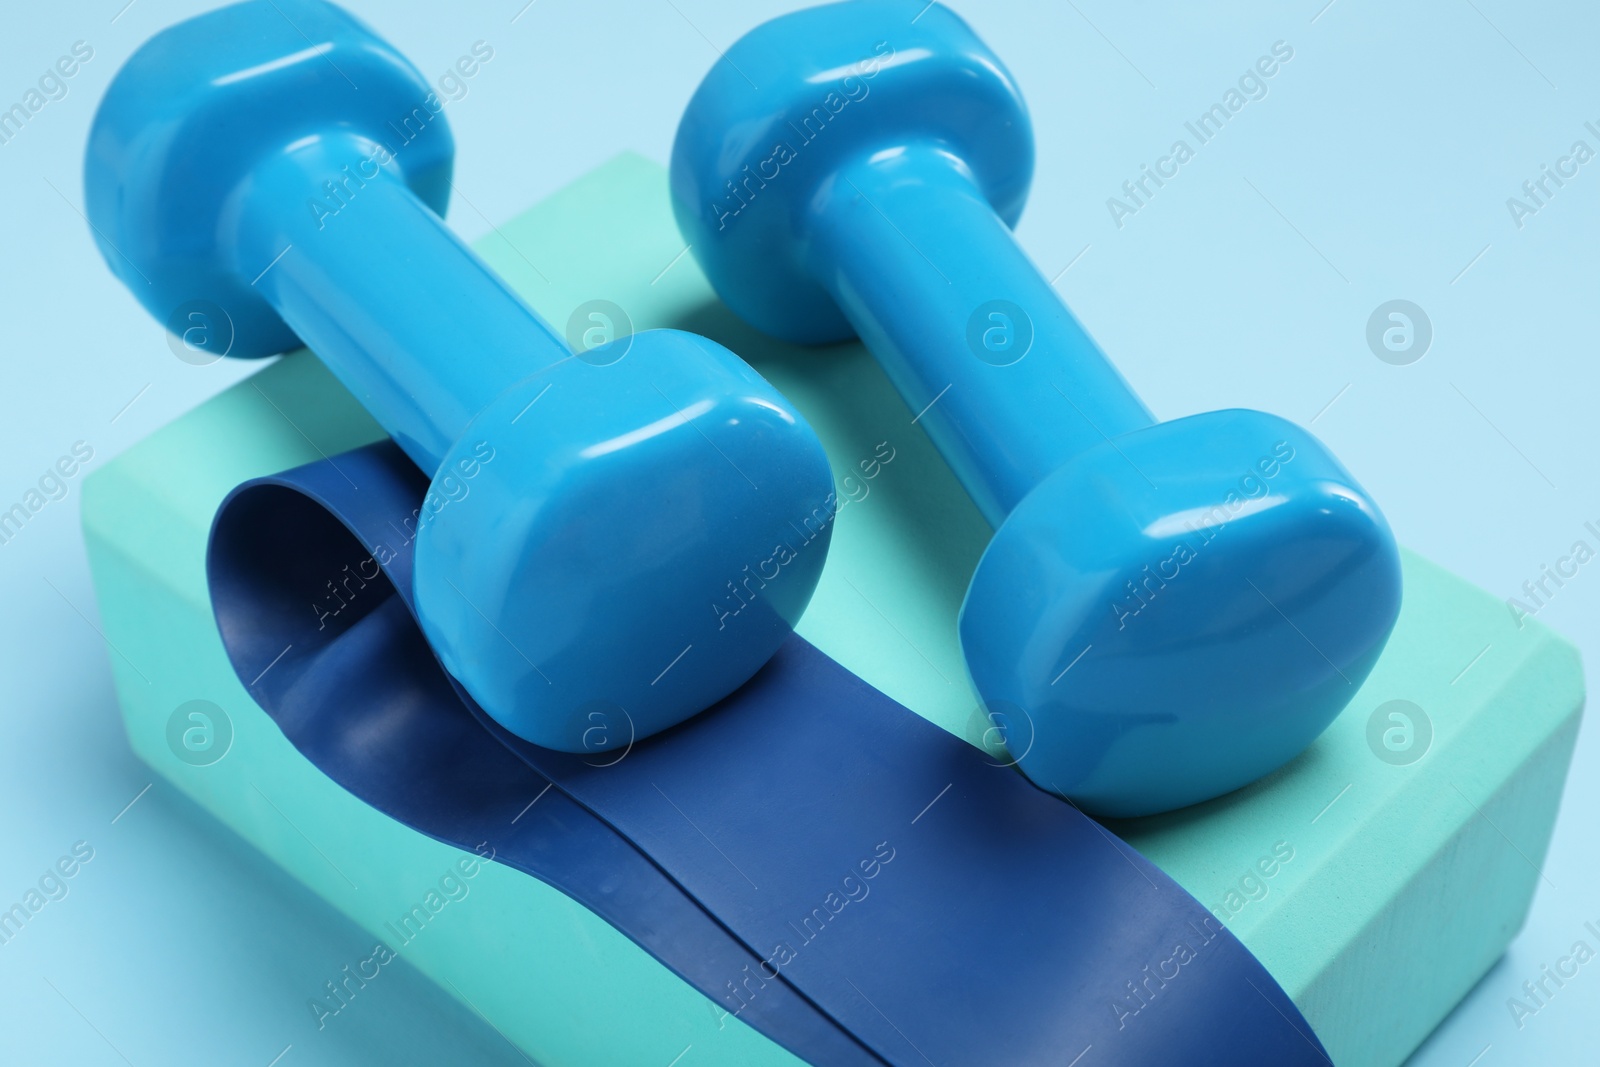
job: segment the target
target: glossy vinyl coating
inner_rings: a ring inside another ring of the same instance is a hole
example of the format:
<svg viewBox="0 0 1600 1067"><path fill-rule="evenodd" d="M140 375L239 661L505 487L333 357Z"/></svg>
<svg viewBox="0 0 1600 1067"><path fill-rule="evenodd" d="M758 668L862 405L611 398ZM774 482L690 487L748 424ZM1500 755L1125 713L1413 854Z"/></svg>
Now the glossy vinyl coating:
<svg viewBox="0 0 1600 1067"><path fill-rule="evenodd" d="M738 688L780 646L807 606L827 555L835 505L830 467L813 433L775 390L733 354L694 335L660 330L613 365L599 367L572 358L509 389L471 423L437 478L417 541L416 588L424 629L440 661L489 709L512 733L549 748L580 752L622 747L674 724ZM460 473L455 494L440 492L443 475ZM495 548L518 545L514 557Z"/></svg>
<svg viewBox="0 0 1600 1067"><path fill-rule="evenodd" d="M1130 816L1177 808L1249 783L1293 758L1333 721L1375 663L1387 634L1359 624L1364 618L1389 619L1399 612L1400 576L1384 520L1353 478L1305 431L1282 419L1246 409L1183 417L1090 449L1046 479L997 530L970 583L958 624L968 669L1020 766L1032 779L1103 815Z"/></svg>
<svg viewBox="0 0 1600 1067"><path fill-rule="evenodd" d="M321 0L254 0L177 24L143 45L117 74L93 121L85 170L89 216L107 263L163 323L196 308L232 339L226 354L257 357L308 344L434 482L422 513L395 517L396 537L416 537L419 621L440 655L489 714L532 743L578 752L626 744L701 711L741 684L775 652L806 605L824 559L832 515L831 475L816 435L766 382L720 345L677 331L647 331L581 359L442 222L454 146L438 99L415 68L358 21ZM769 561L810 522L805 548L779 567ZM611 728L584 726L603 704Z"/></svg>
<svg viewBox="0 0 1600 1067"><path fill-rule="evenodd" d="M981 197L1010 225L1020 216L1031 180L1035 153L1026 107L1008 71L948 8L913 0L855 0L797 11L764 23L736 42L737 55L713 66L695 93L680 124L672 154L671 183L676 214L683 232L701 235L694 252L730 309L763 331L792 342L810 344L847 339L856 333L807 257L811 228L819 220L811 198L835 177L841 163L858 161L909 144L938 144L966 163ZM743 72L749 65L763 71L754 88Z"/></svg>
<svg viewBox="0 0 1600 1067"><path fill-rule="evenodd" d="M295 189L294 213L314 221L313 202L338 207L321 182L338 182L343 200L365 191L338 168L346 161L370 177L381 161L385 177L402 183L441 216L449 197L455 141L426 79L404 58L343 9L313 0L259 0L230 6L169 26L144 43L119 70L99 104L89 136L84 174L87 212L104 259L154 317L165 324L176 308L199 299L213 302L232 318L234 338L228 356L267 357L302 344L253 281L283 245L237 270L230 234L236 224L238 191L266 156L325 140L335 129L367 149L318 173L312 187ZM363 170L359 165L381 144L395 150Z"/></svg>
<svg viewBox="0 0 1600 1067"><path fill-rule="evenodd" d="M1355 692L1377 658L1399 613L1399 555L1386 522L1362 489L1314 437L1272 416L1240 410L1158 424L1010 234L1032 173L1032 134L1021 95L1000 61L946 8L891 0L854 0L773 19L734 44L693 96L673 149L672 184L678 223L723 300L757 326L794 341L826 341L855 332L868 346L997 533L975 575L959 622L968 670L981 699L1008 725L1008 744L1031 779L1105 814L1143 814L1206 800L1272 771L1314 739ZM1133 623L1116 613L1116 602L1190 534L1185 526L1243 492L1250 498L1224 529ZM1296 455L1262 475L1280 441Z"/></svg>

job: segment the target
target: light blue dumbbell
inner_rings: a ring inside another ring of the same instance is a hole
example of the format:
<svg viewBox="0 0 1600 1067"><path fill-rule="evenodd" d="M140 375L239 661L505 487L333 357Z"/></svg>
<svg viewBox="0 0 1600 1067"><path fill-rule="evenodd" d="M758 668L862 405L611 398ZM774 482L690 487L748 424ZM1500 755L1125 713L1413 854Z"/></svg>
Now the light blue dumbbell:
<svg viewBox="0 0 1600 1067"><path fill-rule="evenodd" d="M960 618L960 637L974 688L1004 726L1007 744L1030 778L1103 814L1132 815L1174 808L1220 794L1267 774L1305 748L1349 701L1379 656L1400 609L1397 547L1377 506L1331 454L1305 430L1272 415L1235 409L1157 423L1011 236L1033 173L1033 141L1026 107L1006 67L949 9L917 0L855 0L778 17L737 41L704 79L683 117L672 156L672 190L680 227L724 302L759 329L797 343L862 338L997 531L972 580Z"/></svg>
<svg viewBox="0 0 1600 1067"><path fill-rule="evenodd" d="M622 745L688 718L739 686L773 654L805 607L822 566L831 522L831 472L810 426L763 379L721 346L679 331L649 331L579 358L448 229L440 217L449 192L454 143L429 85L403 57L342 10L317 0L260 0L221 9L176 25L143 44L116 76L93 122L85 171L89 215L106 261L154 316L186 326L190 312L231 335L231 355L257 358L308 344L425 471L437 477L416 527L416 596L423 629L446 665L495 719L531 742L571 752ZM733 617L714 608L782 543L797 548L774 579L742 587L750 604ZM397 538L412 528L396 515Z"/></svg>

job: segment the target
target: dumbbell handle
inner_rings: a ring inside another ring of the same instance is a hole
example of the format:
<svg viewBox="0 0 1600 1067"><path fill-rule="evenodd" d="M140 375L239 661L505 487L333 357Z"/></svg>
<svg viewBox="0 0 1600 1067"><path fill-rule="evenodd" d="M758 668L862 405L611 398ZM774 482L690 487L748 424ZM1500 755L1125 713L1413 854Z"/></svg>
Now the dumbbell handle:
<svg viewBox="0 0 1600 1067"><path fill-rule="evenodd" d="M809 244L812 269L864 341L992 525L998 525L1035 485L1076 455L1106 439L1153 425L1153 417L1029 259L960 164L931 148L914 146L842 167L813 204ZM980 306L1000 298L1024 310L1034 330L1031 348L1019 361L1001 367L978 357L968 341L969 320Z"/></svg>
<svg viewBox="0 0 1600 1067"><path fill-rule="evenodd" d="M238 276L255 287L421 468L432 475L472 418L509 386L572 354L560 337L507 287L393 171L361 164L372 156L372 145L352 135L332 134L265 157L241 188L231 236L232 263ZM345 204L334 215L312 208L312 202L338 208L325 183L333 180Z"/></svg>

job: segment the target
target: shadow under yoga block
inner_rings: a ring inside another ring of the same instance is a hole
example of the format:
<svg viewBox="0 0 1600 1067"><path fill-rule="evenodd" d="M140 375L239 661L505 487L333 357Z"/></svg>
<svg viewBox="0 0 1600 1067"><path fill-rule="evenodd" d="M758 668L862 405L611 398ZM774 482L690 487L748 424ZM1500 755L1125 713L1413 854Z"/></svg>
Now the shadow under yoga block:
<svg viewBox="0 0 1600 1067"><path fill-rule="evenodd" d="M695 1063L756 1067L799 1062L687 985L599 918L546 885L495 863L481 864L465 904L448 906L404 945L389 928L466 855L385 818L335 785L295 751L235 679L214 629L202 562L213 510L235 484L379 439L382 431L308 353L288 356L142 441L87 480L83 514L90 559L130 742L138 756L272 859L485 1018L521 1050L545 1067L670 1062L691 1044ZM1412 554L1404 555L1405 608L1382 659L1349 707L1308 751L1272 776L1234 794L1173 814L1112 825L1226 923L1293 997L1339 1064L1398 1065L1488 969L1523 922L1543 861L1579 723L1584 689L1576 650L1536 622L1519 628L1500 602ZM601 298L625 309L635 329L672 325L710 335L747 359L804 411L828 448L841 502L830 559L799 633L876 687L948 731L1001 753L965 681L954 625L962 594L991 532L867 353L857 345L803 351L754 334L718 304L674 226L662 167L622 155L484 238L477 249L541 314L560 326L584 303ZM200 698L225 708L235 732L228 755L208 767L181 762L167 742L168 722L179 705ZM1389 720L1386 703L1407 700L1409 720Z"/></svg>

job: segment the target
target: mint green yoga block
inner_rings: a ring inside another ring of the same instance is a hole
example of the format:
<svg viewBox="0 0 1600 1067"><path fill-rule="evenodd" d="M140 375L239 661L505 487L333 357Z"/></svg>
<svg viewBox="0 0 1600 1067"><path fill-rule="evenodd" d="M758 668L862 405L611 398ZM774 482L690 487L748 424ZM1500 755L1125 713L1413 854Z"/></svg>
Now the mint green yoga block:
<svg viewBox="0 0 1600 1067"><path fill-rule="evenodd" d="M1580 717L1584 689L1576 651L1533 621L1519 628L1500 602L1410 553L1405 555L1405 609L1383 658L1347 710L1307 753L1269 778L1229 796L1175 814L1116 824L1115 828L1223 919L1283 984L1340 1064L1398 1065L1495 961L1524 919L1548 842ZM310 355L285 358L151 436L88 478L83 505L86 539L130 742L143 760L374 936L392 944L386 925L407 912L466 855L395 823L343 792L296 753L233 676L213 627L202 564L213 509L236 483L376 440L382 432ZM584 302L603 298L625 309L636 329L671 325L711 335L743 355L801 407L829 448L842 502L826 572L799 632L877 687L944 729L1001 753L966 683L954 626L963 591L990 531L869 356L857 345L803 351L754 334L718 304L672 222L664 170L635 156L619 157L480 241L478 250L558 329ZM399 953L545 1067L670 1062L691 1045L695 1063L762 1067L799 1062L697 993L593 914L540 882L489 862L471 882L472 906L447 908ZM188 766L167 746L167 722L181 703L204 698L227 710L236 733L226 757L207 767Z"/></svg>

